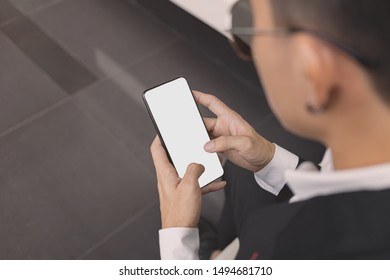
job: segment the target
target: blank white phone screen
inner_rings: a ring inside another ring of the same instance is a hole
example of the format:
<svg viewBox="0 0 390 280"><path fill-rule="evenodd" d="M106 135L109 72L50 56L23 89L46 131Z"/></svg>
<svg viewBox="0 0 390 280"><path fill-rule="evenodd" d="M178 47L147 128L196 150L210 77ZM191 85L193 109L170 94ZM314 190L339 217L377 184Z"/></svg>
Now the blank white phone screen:
<svg viewBox="0 0 390 280"><path fill-rule="evenodd" d="M223 169L216 153L207 153L203 147L210 139L186 79L180 78L175 80L152 89L145 92L144 97L145 100L163 141L180 178L184 178L183 177L189 164L194 163L202 164L205 168L205 171L199 179L199 186L203 187L217 179L223 175Z"/></svg>

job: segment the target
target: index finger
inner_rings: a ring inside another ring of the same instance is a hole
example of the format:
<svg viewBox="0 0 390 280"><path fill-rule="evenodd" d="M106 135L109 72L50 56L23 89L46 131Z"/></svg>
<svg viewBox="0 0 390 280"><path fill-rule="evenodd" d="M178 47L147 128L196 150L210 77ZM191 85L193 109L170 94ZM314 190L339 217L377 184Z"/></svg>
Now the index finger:
<svg viewBox="0 0 390 280"><path fill-rule="evenodd" d="M232 110L229 107L216 97L212 95L208 94L205 94L198 91L193 91L194 96L197 103L202 105L206 107L218 117Z"/></svg>

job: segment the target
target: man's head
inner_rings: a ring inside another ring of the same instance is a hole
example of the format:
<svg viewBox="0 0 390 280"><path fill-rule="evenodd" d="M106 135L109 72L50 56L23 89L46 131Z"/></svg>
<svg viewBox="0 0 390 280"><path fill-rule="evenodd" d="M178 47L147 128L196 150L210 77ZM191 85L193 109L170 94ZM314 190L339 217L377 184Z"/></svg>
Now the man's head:
<svg viewBox="0 0 390 280"><path fill-rule="evenodd" d="M254 27L258 29L271 29L277 27L293 27L322 32L328 34L336 41L357 51L368 61L368 65L362 64L336 45L309 32L298 32L288 36L254 36L252 47L254 59L263 81L270 104L286 128L300 135L316 139L326 143L332 130L341 130L337 126L348 125L360 120L358 115L367 117L378 111L390 111L390 31L390 18L387 13L390 9L390 2L383 0L360 0L354 1L336 0L252 0L254 19Z"/></svg>

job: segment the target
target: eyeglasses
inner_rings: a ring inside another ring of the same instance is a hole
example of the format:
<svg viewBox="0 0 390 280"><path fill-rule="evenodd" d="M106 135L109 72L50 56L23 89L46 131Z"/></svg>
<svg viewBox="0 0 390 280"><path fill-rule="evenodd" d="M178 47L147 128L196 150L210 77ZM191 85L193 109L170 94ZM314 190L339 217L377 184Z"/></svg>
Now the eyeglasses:
<svg viewBox="0 0 390 280"><path fill-rule="evenodd" d="M286 28L264 29L258 29L247 27L234 27L229 31L232 36L230 42L233 48L236 52L239 57L245 60L252 60L251 47L247 43L242 40L239 36L283 36L288 36L297 33L301 32L305 32L317 37L329 43L338 48L347 54L363 66L368 68L372 68L376 63L368 59L364 56L358 51L348 45L341 42L330 35L324 32L301 28Z"/></svg>

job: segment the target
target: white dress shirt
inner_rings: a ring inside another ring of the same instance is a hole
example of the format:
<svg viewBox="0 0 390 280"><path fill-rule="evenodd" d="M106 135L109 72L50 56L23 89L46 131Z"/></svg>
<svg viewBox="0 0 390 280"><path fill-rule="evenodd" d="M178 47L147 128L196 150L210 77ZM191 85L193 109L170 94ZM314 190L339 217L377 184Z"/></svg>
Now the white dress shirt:
<svg viewBox="0 0 390 280"><path fill-rule="evenodd" d="M390 163L386 164L369 167L339 171L334 171L331 151L328 150L325 154L321 166L321 172L313 163L305 162L297 169L299 158L295 155L276 145L275 155L272 161L263 169L259 172L255 174L255 180L262 188L277 196L287 182L294 195L289 203L307 200L315 197L341 193L361 191L378 191L390 188ZM170 259L179 260L193 260L198 259L199 241L199 232L197 228L170 228L160 230L159 233L161 259L166 260Z"/></svg>

